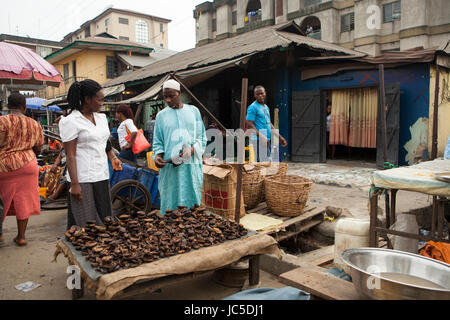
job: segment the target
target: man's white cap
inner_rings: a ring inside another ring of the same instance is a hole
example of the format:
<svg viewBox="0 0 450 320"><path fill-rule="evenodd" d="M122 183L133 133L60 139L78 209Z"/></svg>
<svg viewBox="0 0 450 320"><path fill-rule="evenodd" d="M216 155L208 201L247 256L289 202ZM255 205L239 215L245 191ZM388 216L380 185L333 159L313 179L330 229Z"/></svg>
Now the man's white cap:
<svg viewBox="0 0 450 320"><path fill-rule="evenodd" d="M167 81L163 84L163 90L166 89L173 89L179 91L180 91L180 84L176 81L172 79L171 79Z"/></svg>

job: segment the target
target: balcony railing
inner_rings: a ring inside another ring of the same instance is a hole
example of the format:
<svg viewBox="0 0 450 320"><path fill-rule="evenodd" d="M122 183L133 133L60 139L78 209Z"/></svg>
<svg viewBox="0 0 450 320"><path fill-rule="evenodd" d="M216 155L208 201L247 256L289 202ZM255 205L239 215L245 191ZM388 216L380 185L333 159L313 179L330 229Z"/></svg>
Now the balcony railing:
<svg viewBox="0 0 450 320"><path fill-rule="evenodd" d="M321 40L321 31L315 31L310 33L306 36L316 39Z"/></svg>

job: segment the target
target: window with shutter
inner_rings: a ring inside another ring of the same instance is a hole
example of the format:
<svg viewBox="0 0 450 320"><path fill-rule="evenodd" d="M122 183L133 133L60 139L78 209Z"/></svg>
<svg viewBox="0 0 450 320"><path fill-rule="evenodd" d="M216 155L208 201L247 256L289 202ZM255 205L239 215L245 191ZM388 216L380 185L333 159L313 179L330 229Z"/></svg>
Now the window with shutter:
<svg viewBox="0 0 450 320"><path fill-rule="evenodd" d="M107 75L107 79L112 79L119 76L119 63L115 57L111 56L107 56L106 71Z"/></svg>
<svg viewBox="0 0 450 320"><path fill-rule="evenodd" d="M305 3L305 5L306 7L314 5L322 3L321 2L321 0L306 0Z"/></svg>
<svg viewBox="0 0 450 320"><path fill-rule="evenodd" d="M232 14L232 25L237 25L237 11L233 11Z"/></svg>
<svg viewBox="0 0 450 320"><path fill-rule="evenodd" d="M401 1L398 1L383 5L383 22L385 23L392 22L397 19L401 19Z"/></svg>
<svg viewBox="0 0 450 320"><path fill-rule="evenodd" d="M120 24L124 24L128 25L129 23L129 19L125 18L123 18L119 17L119 22Z"/></svg>
<svg viewBox="0 0 450 320"><path fill-rule="evenodd" d="M341 16L341 32L348 32L354 30L354 13L350 13Z"/></svg>
<svg viewBox="0 0 450 320"><path fill-rule="evenodd" d="M217 21L216 19L212 19L212 32L216 32L217 30Z"/></svg>

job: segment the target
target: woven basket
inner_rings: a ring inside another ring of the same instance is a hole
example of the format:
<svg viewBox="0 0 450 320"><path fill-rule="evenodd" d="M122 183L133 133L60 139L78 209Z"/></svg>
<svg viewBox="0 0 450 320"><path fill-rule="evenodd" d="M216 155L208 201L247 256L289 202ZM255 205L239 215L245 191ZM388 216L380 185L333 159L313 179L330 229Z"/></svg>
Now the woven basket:
<svg viewBox="0 0 450 320"><path fill-rule="evenodd" d="M272 212L280 216L293 217L301 215L304 211L313 182L312 180L298 176L290 175L282 176L278 175L270 178L265 178L265 193L267 206Z"/></svg>
<svg viewBox="0 0 450 320"><path fill-rule="evenodd" d="M256 163L255 166L256 167L261 169L261 175L263 179L271 177L280 175L281 176L285 176L287 173L288 169L288 165L287 163L277 162L263 162L259 163ZM263 195L261 201L265 201L266 200L265 193L265 183L264 181L262 188L262 193Z"/></svg>
<svg viewBox="0 0 450 320"><path fill-rule="evenodd" d="M261 168L255 168L254 170L247 172L243 169L242 176L242 184L244 200L244 203L246 207L246 211L254 208L263 200L264 196L264 178L261 174Z"/></svg>

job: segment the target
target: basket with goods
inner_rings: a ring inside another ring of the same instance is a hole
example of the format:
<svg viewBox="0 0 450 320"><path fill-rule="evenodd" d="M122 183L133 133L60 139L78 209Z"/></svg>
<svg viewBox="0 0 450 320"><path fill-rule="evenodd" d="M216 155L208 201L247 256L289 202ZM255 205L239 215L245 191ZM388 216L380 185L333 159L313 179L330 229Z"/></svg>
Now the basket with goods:
<svg viewBox="0 0 450 320"><path fill-rule="evenodd" d="M263 179L279 175L284 176L287 174L288 169L288 165L287 163L277 162L262 162L260 163L255 163L255 166L261 170L261 176ZM262 188L262 193L263 195L261 201L265 201L266 197L265 196L265 183L264 181Z"/></svg>
<svg viewBox="0 0 450 320"><path fill-rule="evenodd" d="M242 186L244 198L244 203L247 210L255 208L262 201L264 197L264 178L261 174L261 169L256 167L251 170L243 170L242 175Z"/></svg>
<svg viewBox="0 0 450 320"><path fill-rule="evenodd" d="M278 175L265 179L265 188L266 202L269 209L274 213L280 216L293 217L301 215L304 211L313 183L313 181L299 176L289 175L282 176Z"/></svg>

